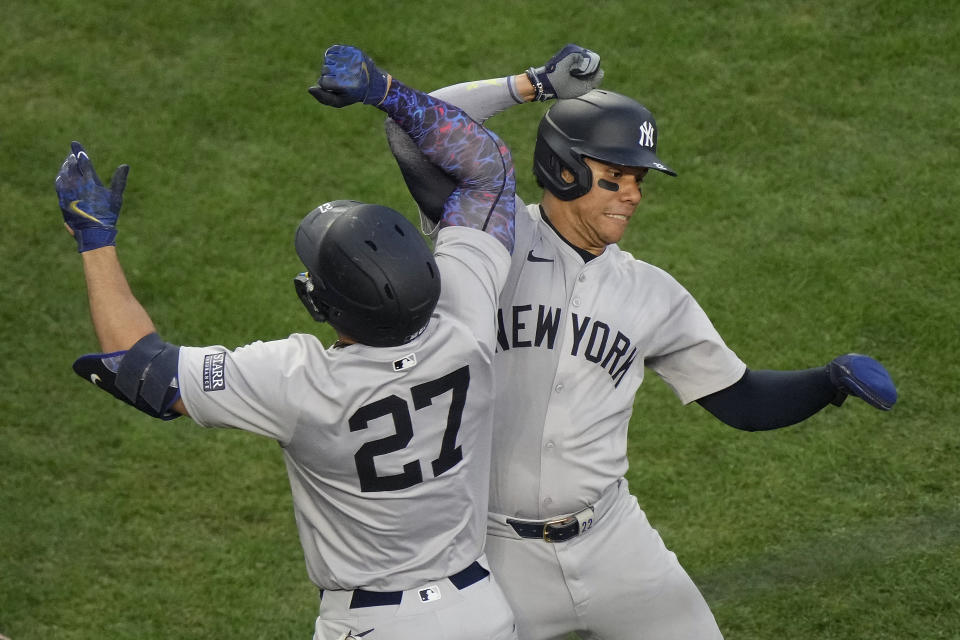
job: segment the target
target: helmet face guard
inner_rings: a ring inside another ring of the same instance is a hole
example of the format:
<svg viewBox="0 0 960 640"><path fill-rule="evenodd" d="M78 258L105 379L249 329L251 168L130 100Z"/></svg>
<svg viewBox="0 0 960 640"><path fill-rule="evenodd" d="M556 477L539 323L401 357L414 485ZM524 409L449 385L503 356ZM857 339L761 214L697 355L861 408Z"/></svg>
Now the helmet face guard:
<svg viewBox="0 0 960 640"><path fill-rule="evenodd" d="M295 242L296 250L308 271L295 277L294 284L299 298L315 320L328 322L341 334L359 342L373 346L394 346L410 341L424 329L436 305L440 291L440 275L431 251L415 227L399 213L386 207L350 201L334 201L317 208L305 217L298 228Z"/></svg>
<svg viewBox="0 0 960 640"><path fill-rule="evenodd" d="M672 176L678 175L657 157L658 131L654 117L644 106L628 97L613 92L596 89L577 98L558 101L543 117L539 125L534 155L533 171L540 184L560 200L571 200L586 194L593 186L592 172L583 160L585 156L609 164L654 169ZM561 174L565 168L575 177L572 183L565 180Z"/></svg>

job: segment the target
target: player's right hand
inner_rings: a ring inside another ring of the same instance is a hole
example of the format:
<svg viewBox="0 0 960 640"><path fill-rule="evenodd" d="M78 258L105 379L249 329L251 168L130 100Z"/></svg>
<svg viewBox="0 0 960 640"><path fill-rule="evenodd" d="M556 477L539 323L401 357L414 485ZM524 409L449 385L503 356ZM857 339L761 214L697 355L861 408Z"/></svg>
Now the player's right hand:
<svg viewBox="0 0 960 640"><path fill-rule="evenodd" d="M600 57L597 53L575 44L568 44L547 61L544 66L528 69L527 74L537 91L536 100L544 101L555 98L565 99L578 97L599 86L605 74L600 67Z"/></svg>
<svg viewBox="0 0 960 640"><path fill-rule="evenodd" d="M307 90L322 104L339 108L359 102L376 106L383 102L390 85L390 75L379 70L371 59L361 50L355 47L344 45L333 45L326 50L320 76L316 84Z"/></svg>
<svg viewBox="0 0 960 640"><path fill-rule="evenodd" d="M125 164L119 166L112 179L110 188L105 187L95 172L91 161L80 143L75 141L71 145L71 152L65 160L55 181L55 185L64 221L75 237L79 253L115 244L116 224L121 207L129 166Z"/></svg>
<svg viewBox="0 0 960 640"><path fill-rule="evenodd" d="M859 397L872 406L882 410L890 410L899 398L893 380L883 365L873 358L865 355L850 353L836 358L828 364L828 370L831 381L840 392Z"/></svg>

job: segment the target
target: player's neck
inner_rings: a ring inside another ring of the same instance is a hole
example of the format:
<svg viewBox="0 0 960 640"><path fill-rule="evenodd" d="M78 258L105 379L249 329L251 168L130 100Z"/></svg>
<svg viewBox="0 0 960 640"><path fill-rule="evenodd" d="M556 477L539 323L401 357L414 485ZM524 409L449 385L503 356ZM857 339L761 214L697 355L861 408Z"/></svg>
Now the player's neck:
<svg viewBox="0 0 960 640"><path fill-rule="evenodd" d="M569 240L557 227L551 219L549 213L542 203L540 207L541 216L547 224L557 235L557 236L578 253L584 261L585 263L597 257L597 255L583 248L578 246Z"/></svg>
<svg viewBox="0 0 960 640"><path fill-rule="evenodd" d="M357 342L353 339L338 332L338 336L333 346L335 348L343 348Z"/></svg>

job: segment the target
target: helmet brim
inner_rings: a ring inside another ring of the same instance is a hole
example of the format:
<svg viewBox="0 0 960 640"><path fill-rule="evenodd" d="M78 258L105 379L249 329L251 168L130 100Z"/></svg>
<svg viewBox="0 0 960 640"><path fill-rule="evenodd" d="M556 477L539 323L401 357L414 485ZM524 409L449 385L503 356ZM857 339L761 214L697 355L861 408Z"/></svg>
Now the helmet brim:
<svg viewBox="0 0 960 640"><path fill-rule="evenodd" d="M608 164L619 165L625 167L647 168L655 170L674 177L678 175L673 169L666 165L651 151L640 148L627 151L620 149L600 149L593 147L587 152L574 145L571 149L582 157L587 157Z"/></svg>

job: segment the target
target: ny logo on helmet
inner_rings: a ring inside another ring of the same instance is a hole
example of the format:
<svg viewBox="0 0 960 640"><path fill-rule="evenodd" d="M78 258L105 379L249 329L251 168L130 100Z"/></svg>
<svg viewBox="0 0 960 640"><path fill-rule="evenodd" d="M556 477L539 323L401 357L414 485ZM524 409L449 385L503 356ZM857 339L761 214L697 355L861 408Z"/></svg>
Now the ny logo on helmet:
<svg viewBox="0 0 960 640"><path fill-rule="evenodd" d="M640 137L638 143L640 146L649 147L654 147L654 136L655 130L649 121L645 121L640 128Z"/></svg>

